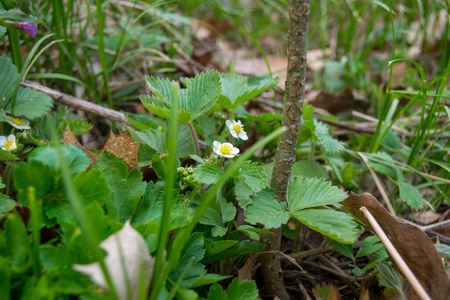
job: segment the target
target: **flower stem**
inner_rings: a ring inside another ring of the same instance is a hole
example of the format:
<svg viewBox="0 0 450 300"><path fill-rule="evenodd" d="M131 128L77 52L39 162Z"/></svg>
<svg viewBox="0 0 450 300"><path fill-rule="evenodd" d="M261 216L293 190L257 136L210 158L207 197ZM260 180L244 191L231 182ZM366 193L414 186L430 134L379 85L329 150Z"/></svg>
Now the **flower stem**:
<svg viewBox="0 0 450 300"><path fill-rule="evenodd" d="M193 138L194 139L194 143L197 155L200 156L200 152L198 140L197 135L194 128L192 124L192 121L189 121L188 124L190 130Z"/></svg>

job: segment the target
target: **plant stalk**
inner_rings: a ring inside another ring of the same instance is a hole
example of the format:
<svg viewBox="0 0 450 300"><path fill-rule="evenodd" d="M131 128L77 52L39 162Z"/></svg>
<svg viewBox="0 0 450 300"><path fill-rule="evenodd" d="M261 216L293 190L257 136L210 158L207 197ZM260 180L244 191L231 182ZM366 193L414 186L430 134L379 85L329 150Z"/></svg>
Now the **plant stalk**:
<svg viewBox="0 0 450 300"><path fill-rule="evenodd" d="M307 43L308 37L310 0L291 0L289 13L290 17L290 22L288 36L288 62L286 88L282 125L288 128L280 137L275 158L271 182L271 186L274 190L275 199L280 202L287 202L287 190L288 184L291 174L291 169L296 159L296 146L300 127L305 88ZM261 263L263 276L265 285L268 289L268 293L275 295L282 300L290 299L284 284L279 255L271 253L261 255ZM264 251L280 251L281 233L281 227L271 230L277 235L266 235L262 238L267 245Z"/></svg>

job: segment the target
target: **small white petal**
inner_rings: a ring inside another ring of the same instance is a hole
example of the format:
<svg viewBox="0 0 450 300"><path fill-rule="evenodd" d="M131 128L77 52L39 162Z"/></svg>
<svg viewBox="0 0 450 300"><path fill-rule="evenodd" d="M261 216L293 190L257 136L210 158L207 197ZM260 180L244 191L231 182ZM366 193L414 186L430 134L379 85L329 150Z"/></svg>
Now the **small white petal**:
<svg viewBox="0 0 450 300"><path fill-rule="evenodd" d="M5 136L0 136L0 144L3 145L6 143L7 139Z"/></svg>
<svg viewBox="0 0 450 300"><path fill-rule="evenodd" d="M15 142L15 140L16 140L14 135L9 135L7 138L8 141L12 141Z"/></svg>
<svg viewBox="0 0 450 300"><path fill-rule="evenodd" d="M233 129L234 130L230 130L231 135L235 138L238 138L238 136L235 130Z"/></svg>
<svg viewBox="0 0 450 300"><path fill-rule="evenodd" d="M241 151L237 148L232 148L232 151L231 149L230 154L234 154L235 155L239 153Z"/></svg>
<svg viewBox="0 0 450 300"><path fill-rule="evenodd" d="M213 151L220 156L222 155L222 154L219 149L215 148L213 148Z"/></svg>
<svg viewBox="0 0 450 300"><path fill-rule="evenodd" d="M216 141L214 141L213 144L214 148L216 148L220 149L220 148L222 144L220 142Z"/></svg>
<svg viewBox="0 0 450 300"><path fill-rule="evenodd" d="M239 138L243 140L248 140L248 137L246 132L244 131L243 131L239 133Z"/></svg>
<svg viewBox="0 0 450 300"><path fill-rule="evenodd" d="M226 121L226 126L231 130L233 127L233 123L229 120Z"/></svg>

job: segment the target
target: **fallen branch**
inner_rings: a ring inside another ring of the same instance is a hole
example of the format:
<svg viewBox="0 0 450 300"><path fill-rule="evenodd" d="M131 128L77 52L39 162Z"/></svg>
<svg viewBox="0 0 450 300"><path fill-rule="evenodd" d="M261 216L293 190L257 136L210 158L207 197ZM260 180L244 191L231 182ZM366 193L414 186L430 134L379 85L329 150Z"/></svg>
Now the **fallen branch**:
<svg viewBox="0 0 450 300"><path fill-rule="evenodd" d="M74 108L83 110L87 112L109 120L130 126L133 126L127 119L123 113L107 108L101 106L75 97L55 90L31 81L26 80L21 83L22 87L27 87L32 88L52 97L53 100L58 101Z"/></svg>

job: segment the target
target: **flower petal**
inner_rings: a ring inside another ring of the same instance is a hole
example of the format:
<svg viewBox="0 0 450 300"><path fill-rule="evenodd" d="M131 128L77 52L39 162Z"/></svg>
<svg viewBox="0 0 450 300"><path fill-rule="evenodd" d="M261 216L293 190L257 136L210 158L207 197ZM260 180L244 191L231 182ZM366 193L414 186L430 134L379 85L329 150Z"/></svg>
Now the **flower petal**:
<svg viewBox="0 0 450 300"><path fill-rule="evenodd" d="M233 127L233 123L229 120L226 121L226 125L231 131Z"/></svg>
<svg viewBox="0 0 450 300"><path fill-rule="evenodd" d="M243 131L239 133L239 138L243 140L248 140L248 137L246 132L244 131Z"/></svg>
<svg viewBox="0 0 450 300"><path fill-rule="evenodd" d="M220 149L220 148L222 145L220 142L216 141L213 142L213 147L219 149Z"/></svg>
<svg viewBox="0 0 450 300"><path fill-rule="evenodd" d="M9 135L7 138L8 141L13 141L14 143L16 139L14 135Z"/></svg>
<svg viewBox="0 0 450 300"><path fill-rule="evenodd" d="M0 136L0 145L4 145L6 143L7 139L5 136Z"/></svg>
<svg viewBox="0 0 450 300"><path fill-rule="evenodd" d="M231 152L230 150L230 154L231 154L235 155L239 153L241 151L237 148L232 148Z"/></svg>

